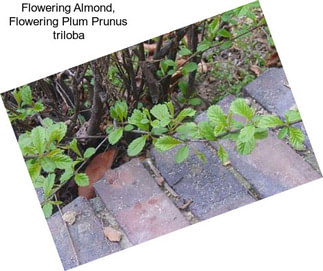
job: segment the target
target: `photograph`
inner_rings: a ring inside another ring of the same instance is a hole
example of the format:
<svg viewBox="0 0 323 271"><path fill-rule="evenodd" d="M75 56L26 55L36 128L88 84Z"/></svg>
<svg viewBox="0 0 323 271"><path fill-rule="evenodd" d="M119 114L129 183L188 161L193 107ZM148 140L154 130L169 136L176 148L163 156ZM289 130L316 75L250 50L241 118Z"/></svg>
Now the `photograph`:
<svg viewBox="0 0 323 271"><path fill-rule="evenodd" d="M321 178L321 172L278 53L259 2L256 1L150 39L137 44L2 93L1 97L30 176L26 180L35 190L63 266L67 270L155 238Z"/></svg>

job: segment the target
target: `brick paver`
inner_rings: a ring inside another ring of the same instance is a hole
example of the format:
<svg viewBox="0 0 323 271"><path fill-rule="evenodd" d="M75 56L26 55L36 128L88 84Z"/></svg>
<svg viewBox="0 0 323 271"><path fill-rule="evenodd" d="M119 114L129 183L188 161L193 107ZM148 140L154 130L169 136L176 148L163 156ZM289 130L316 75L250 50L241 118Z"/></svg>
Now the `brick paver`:
<svg viewBox="0 0 323 271"><path fill-rule="evenodd" d="M154 149L152 151L152 155L158 168L165 179L180 196L187 200L193 200L189 207L193 214L200 219L206 219L225 212L255 201L247 192L245 188L238 182L226 168L222 166L219 160L204 143L199 143L195 142L190 144L190 156L186 161L180 164L176 164L174 156L178 148L162 153ZM194 155L193 148L198 151L203 152L208 162L204 163Z"/></svg>
<svg viewBox="0 0 323 271"><path fill-rule="evenodd" d="M296 103L291 90L288 86L288 82L285 74L283 68L271 68L266 71L262 74L255 80L250 83L244 87L244 91L249 95L255 99L267 110L272 113L277 115L285 120L285 112L294 107L295 107ZM303 122L295 125L297 127L301 129L305 133L306 137L304 143L311 151L312 149L309 139L304 127Z"/></svg>
<svg viewBox="0 0 323 271"><path fill-rule="evenodd" d="M227 140L221 140L220 143L228 152L232 166L242 174L254 187L262 197L266 197L278 193L321 177L302 157L283 141L278 139L274 133L270 132L268 138L257 141L257 146L250 155L241 155L236 152L235 147L235 142ZM231 95L222 100L219 104L223 109L227 113L229 106L234 98L235 97ZM197 117L197 122L206 119L206 114L204 113ZM217 143L213 142L211 144L217 149Z"/></svg>
<svg viewBox="0 0 323 271"><path fill-rule="evenodd" d="M95 216L90 204L84 197L79 197L73 201L62 209L63 213L70 210L77 212L76 220L74 224L68 227L77 255L80 265L120 250L121 249L118 243L113 243L106 239L104 235L102 226L100 220ZM63 265L65 270L75 267L77 263L75 256L73 252L71 243L68 237L68 233L59 212L58 212L53 215L47 221Z"/></svg>
<svg viewBox="0 0 323 271"><path fill-rule="evenodd" d="M147 170L143 166L139 159L132 159L131 161L114 170L108 171L103 180L97 182L94 186L96 191L108 209L115 217L117 221L126 234L129 239L133 244L137 244L189 225L188 221L184 217L171 201L158 186Z"/></svg>

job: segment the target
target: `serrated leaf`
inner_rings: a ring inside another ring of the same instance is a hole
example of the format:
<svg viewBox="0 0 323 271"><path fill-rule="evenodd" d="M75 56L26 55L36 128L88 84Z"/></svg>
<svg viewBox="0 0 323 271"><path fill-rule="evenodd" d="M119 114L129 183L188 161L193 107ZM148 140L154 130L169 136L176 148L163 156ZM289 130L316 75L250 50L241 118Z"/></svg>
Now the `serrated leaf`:
<svg viewBox="0 0 323 271"><path fill-rule="evenodd" d="M134 126L130 124L129 124L125 126L124 129L124 130L128 132L133 130L134 128Z"/></svg>
<svg viewBox="0 0 323 271"><path fill-rule="evenodd" d="M88 159L89 158L94 154L95 154L96 150L96 149L92 147L89 147L89 149L88 147L84 153L84 158Z"/></svg>
<svg viewBox="0 0 323 271"><path fill-rule="evenodd" d="M196 70L197 70L198 66L195 62L191 62L186 64L182 67L182 72L184 75L188 75L187 74Z"/></svg>
<svg viewBox="0 0 323 271"><path fill-rule="evenodd" d="M198 127L201 135L202 137L208 140L213 141L216 139L214 135L214 126L211 122L207 121L202 121L198 123Z"/></svg>
<svg viewBox="0 0 323 271"><path fill-rule="evenodd" d="M35 112L40 112L44 110L44 105L40 102L39 101L34 104L33 109Z"/></svg>
<svg viewBox="0 0 323 271"><path fill-rule="evenodd" d="M55 164L57 168L61 169L65 169L70 168L73 166L73 160L69 156L62 154L57 154L59 155L51 156L50 158Z"/></svg>
<svg viewBox="0 0 323 271"><path fill-rule="evenodd" d="M197 151L195 151L195 155L204 163L206 163L206 158L204 153Z"/></svg>
<svg viewBox="0 0 323 271"><path fill-rule="evenodd" d="M33 182L34 181L35 181L40 174L41 170L41 166L39 162L38 161L36 162L31 159L29 160L27 160L26 163L29 174Z"/></svg>
<svg viewBox="0 0 323 271"><path fill-rule="evenodd" d="M254 138L252 138L252 139L246 142L243 142L238 139L236 142L237 151L241 154L244 155L250 154L253 150L255 148L255 144L256 142Z"/></svg>
<svg viewBox="0 0 323 271"><path fill-rule="evenodd" d="M254 110L246 104L245 100L241 98L238 98L231 103L230 110L233 113L244 117L248 120L251 120L254 114Z"/></svg>
<svg viewBox="0 0 323 271"><path fill-rule="evenodd" d="M21 92L16 90L15 89L12 93L15 100L16 100L17 106L19 109L21 105Z"/></svg>
<svg viewBox="0 0 323 271"><path fill-rule="evenodd" d="M218 148L217 154L220 160L223 165L227 165L229 161L229 156L227 152L223 147L222 145L219 145L219 150Z"/></svg>
<svg viewBox="0 0 323 271"><path fill-rule="evenodd" d="M220 106L216 105L213 105L208 108L207 113L208 119L213 122L217 125L220 124L224 126L228 125L227 124L227 118L225 114L223 112Z"/></svg>
<svg viewBox="0 0 323 271"><path fill-rule="evenodd" d="M27 85L24 86L20 88L20 93L22 94L20 94L22 102L22 105L32 105L32 97L31 88Z"/></svg>
<svg viewBox="0 0 323 271"><path fill-rule="evenodd" d="M257 139L264 139L268 137L268 129L264 128L257 128L255 129L254 138Z"/></svg>
<svg viewBox="0 0 323 271"><path fill-rule="evenodd" d="M193 122L188 122L181 125L176 128L176 132L178 133L180 138L187 139L197 138L199 134L197 124Z"/></svg>
<svg viewBox="0 0 323 271"><path fill-rule="evenodd" d="M224 50L228 49L232 47L233 43L233 42L229 40L224 42L220 45L220 50Z"/></svg>
<svg viewBox="0 0 323 271"><path fill-rule="evenodd" d="M45 181L45 177L41 175L37 177L33 182L34 188L42 188Z"/></svg>
<svg viewBox="0 0 323 271"><path fill-rule="evenodd" d="M42 207L43 212L46 218L48 218L52 215L53 207L52 203L50 202L46 202Z"/></svg>
<svg viewBox="0 0 323 271"><path fill-rule="evenodd" d="M212 46L212 43L209 41L203 41L199 43L197 47L197 51L200 52L206 51L208 49Z"/></svg>
<svg viewBox="0 0 323 271"><path fill-rule="evenodd" d="M155 147L159 150L163 152L171 149L177 145L181 144L182 142L178 140L177 139L170 136L163 136L159 138L158 138L155 143Z"/></svg>
<svg viewBox="0 0 323 271"><path fill-rule="evenodd" d="M169 131L168 130L168 129L164 127L154 127L153 129L152 127L151 133L155 135L161 135Z"/></svg>
<svg viewBox="0 0 323 271"><path fill-rule="evenodd" d="M56 165L50 158L45 156L45 157L40 158L40 163L42 168L45 172L50 173L54 172L55 168L56 170Z"/></svg>
<svg viewBox="0 0 323 271"><path fill-rule="evenodd" d="M183 94L185 96L187 95L188 87L188 83L186 81L182 80L178 83L178 86L180 90Z"/></svg>
<svg viewBox="0 0 323 271"><path fill-rule="evenodd" d="M65 136L67 131L67 127L65 123L61 122L59 122L50 126L47 130L47 137L49 142L51 142L55 140L59 143Z"/></svg>
<svg viewBox="0 0 323 271"><path fill-rule="evenodd" d="M135 109L132 114L130 118L128 118L128 123L136 126L140 129L144 131L148 131L149 129L149 124L142 124L141 121L143 119L147 119L147 117L144 113L137 109Z"/></svg>
<svg viewBox="0 0 323 271"><path fill-rule="evenodd" d="M44 193L46 198L50 196L51 192L55 182L56 175L52 173L50 174L46 177L44 181L43 186Z"/></svg>
<svg viewBox="0 0 323 271"><path fill-rule="evenodd" d="M189 154L189 147L186 145L182 147L178 149L178 150L175 155L175 159L177 163L181 163L188 158Z"/></svg>
<svg viewBox="0 0 323 271"><path fill-rule="evenodd" d="M286 119L288 122L289 123L299 121L301 121L301 117L299 111L295 110L290 110L286 112L285 115Z"/></svg>
<svg viewBox="0 0 323 271"><path fill-rule="evenodd" d="M281 139L285 138L288 134L288 129L289 131L288 127L283 127L279 132L277 136L280 140Z"/></svg>
<svg viewBox="0 0 323 271"><path fill-rule="evenodd" d="M70 149L80 157L82 156L77 145L77 140L74 138L70 143L69 145Z"/></svg>
<svg viewBox="0 0 323 271"><path fill-rule="evenodd" d="M89 184L89 176L88 178L87 174L83 173L77 173L74 177L74 179L77 185L82 187L90 185Z"/></svg>
<svg viewBox="0 0 323 271"><path fill-rule="evenodd" d="M45 127L46 128L47 128L54 124L53 120L49 118L44 118L46 119L43 119L42 123Z"/></svg>
<svg viewBox="0 0 323 271"><path fill-rule="evenodd" d="M114 126L112 125L108 126L106 129L106 133L109 134L114 130Z"/></svg>
<svg viewBox="0 0 323 271"><path fill-rule="evenodd" d="M197 106L201 104L202 102L203 101L199 98L192 98L188 100L189 104L194 105L192 106Z"/></svg>
<svg viewBox="0 0 323 271"><path fill-rule="evenodd" d="M265 116L261 116L260 118L257 126L260 128L273 128L284 124L284 123L278 116L272 115L263 115Z"/></svg>
<svg viewBox="0 0 323 271"><path fill-rule="evenodd" d="M195 116L196 111L194 109L190 108L186 108L182 110L175 119L174 121L177 123L179 123L183 121L186 117L191 117Z"/></svg>
<svg viewBox="0 0 323 271"><path fill-rule="evenodd" d="M118 120L122 121L126 119L128 114L128 106L126 102L124 101L117 101L115 104L114 108L116 115L117 113L118 119Z"/></svg>
<svg viewBox="0 0 323 271"><path fill-rule="evenodd" d="M188 48L184 47L182 47L178 52L179 55L182 56L186 56L192 54L192 53Z"/></svg>
<svg viewBox="0 0 323 271"><path fill-rule="evenodd" d="M35 127L31 132L31 136L33 144L39 154L43 154L44 150L45 152L45 147L46 141L45 143L46 135L45 130L43 127L39 126L37 127Z"/></svg>
<svg viewBox="0 0 323 271"><path fill-rule="evenodd" d="M171 116L172 118L174 116L175 112L174 106L172 102L170 101L166 103L167 106Z"/></svg>
<svg viewBox="0 0 323 271"><path fill-rule="evenodd" d="M68 181L73 175L74 173L72 169L71 168L67 168L61 176L59 180L60 180L61 183Z"/></svg>
<svg viewBox="0 0 323 271"><path fill-rule="evenodd" d="M25 133L26 134L21 134L19 137L18 142L20 149L22 152L23 156L30 154L33 154L31 153L30 152L32 144L32 140L29 134ZM35 150L36 152L36 149Z"/></svg>
<svg viewBox="0 0 323 271"><path fill-rule="evenodd" d="M298 150L302 150L304 148L303 143L305 139L305 137L303 133L300 129L293 127L289 127L289 133L288 131L289 137L289 141L292 146L296 149Z"/></svg>
<svg viewBox="0 0 323 271"><path fill-rule="evenodd" d="M108 140L111 145L115 145L121 138L123 134L123 128L118 128L111 132L108 136Z"/></svg>
<svg viewBox="0 0 323 271"><path fill-rule="evenodd" d="M168 108L166 104L160 104L153 106L153 107L150 111L151 114L156 118L161 121L166 119L167 120L171 119L170 118L170 114L168 110Z"/></svg>
<svg viewBox="0 0 323 271"><path fill-rule="evenodd" d="M230 38L232 35L229 31L223 28L221 29L217 32L218 35L226 38Z"/></svg>
<svg viewBox="0 0 323 271"><path fill-rule="evenodd" d="M239 141L243 142L247 142L253 139L254 138L255 128L253 125L248 125L250 126L247 126L240 130L239 138L238 136Z"/></svg>
<svg viewBox="0 0 323 271"><path fill-rule="evenodd" d="M135 156L139 154L143 149L146 143L147 136L146 135L140 136L142 137L137 138L130 143L127 150L127 154L130 156Z"/></svg>

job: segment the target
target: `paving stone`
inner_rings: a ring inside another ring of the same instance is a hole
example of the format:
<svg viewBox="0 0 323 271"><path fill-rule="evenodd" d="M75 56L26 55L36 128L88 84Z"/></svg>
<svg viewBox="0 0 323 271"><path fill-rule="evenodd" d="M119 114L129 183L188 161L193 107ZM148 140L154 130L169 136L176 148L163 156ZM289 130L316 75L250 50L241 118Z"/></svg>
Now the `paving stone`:
<svg viewBox="0 0 323 271"><path fill-rule="evenodd" d="M219 160L204 143L195 142L190 144L190 155L187 160L180 164L176 163L174 157L178 147L166 152L162 153L152 148L152 155L158 168L165 179L172 188L181 196L187 200L194 200L189 206L190 211L201 220L206 219L225 212L255 201L247 192L245 188L238 182L226 168L222 166ZM199 158L194 155L193 149L203 152L206 157L207 162L203 163Z"/></svg>
<svg viewBox="0 0 323 271"><path fill-rule="evenodd" d="M284 72L283 68L270 68L262 74L255 80L250 83L244 87L244 91L249 95L255 99L268 111L272 113L277 115L285 120L285 112L289 110L296 105L291 89L287 87L288 83L286 76ZM309 139L304 127L303 123L294 125L303 131L306 136L304 143L311 151L312 149Z"/></svg>
<svg viewBox="0 0 323 271"><path fill-rule="evenodd" d="M118 243L113 243L105 238L100 220L95 216L90 204L84 197L79 197L73 201L62 209L63 214L69 210L77 212L76 220L74 224L69 226L69 230L77 255L80 265L102 257L117 251L121 249ZM72 246L70 242L66 228L59 212L57 212L48 219L47 220L50 229L60 257L65 270L72 268L77 266L75 255L73 253Z"/></svg>
<svg viewBox="0 0 323 271"><path fill-rule="evenodd" d="M272 195L319 178L321 177L308 163L287 144L283 141L278 139L276 135L272 132L270 132L268 138L257 141L256 147L250 155L241 155L236 152L235 147L235 142L227 140L220 140L220 144L228 151L232 166L253 185L261 197L267 197ZM222 100L219 104L226 113L234 97L231 95ZM207 118L205 112L197 117L196 121L204 120ZM217 149L217 143L213 142L211 144Z"/></svg>
<svg viewBox="0 0 323 271"><path fill-rule="evenodd" d="M188 222L171 201L158 186L147 170L143 166L139 159L132 159L131 161L114 170L108 171L104 179L94 184L94 188L108 209L115 217L121 227L129 239L133 244L137 244L181 228L190 224Z"/></svg>

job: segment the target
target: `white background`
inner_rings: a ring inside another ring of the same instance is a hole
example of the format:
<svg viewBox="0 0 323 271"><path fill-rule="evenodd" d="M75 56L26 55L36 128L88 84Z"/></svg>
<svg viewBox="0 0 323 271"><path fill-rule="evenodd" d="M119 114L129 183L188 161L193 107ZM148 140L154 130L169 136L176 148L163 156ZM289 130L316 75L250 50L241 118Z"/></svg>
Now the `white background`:
<svg viewBox="0 0 323 271"><path fill-rule="evenodd" d="M323 270L322 254L323 250L323 222L322 218L323 196L323 184L321 179L167 235L79 267L75 270L264 270ZM84 41L54 41L51 36L52 28L8 28L8 16L19 16L20 1L0 1L1 56L0 71L0 88L1 92L41 78L161 34L236 7L249 1L194 1L192 5L187 1L115 1L116 17L127 17L129 24L126 28L110 29L106 28L86 29L88 38ZM1 125L0 142L0 171L1 177L0 206L1 220L0 237L2 250L0 265L2 270L63 270L53 241L39 205L11 127L2 104L0 102L0 121ZM322 27L320 1L284 1L262 0L261 3L280 56L318 160L322 169L323 165L323 152L321 140L323 136L322 119L323 108L322 103Z"/></svg>

